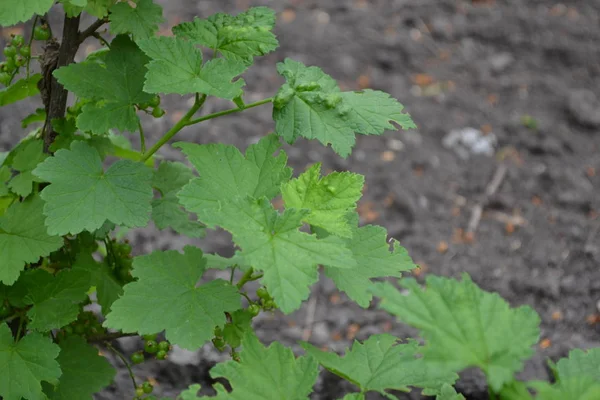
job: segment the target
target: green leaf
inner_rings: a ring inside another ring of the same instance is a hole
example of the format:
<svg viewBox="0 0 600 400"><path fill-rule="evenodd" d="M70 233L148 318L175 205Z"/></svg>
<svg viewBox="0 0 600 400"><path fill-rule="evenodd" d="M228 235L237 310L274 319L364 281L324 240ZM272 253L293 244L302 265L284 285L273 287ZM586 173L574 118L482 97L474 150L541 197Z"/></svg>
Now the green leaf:
<svg viewBox="0 0 600 400"><path fill-rule="evenodd" d="M540 318L534 310L527 306L511 309L508 303L497 294L483 291L465 274L462 281L432 276L427 277L426 290L422 290L414 279L402 279L399 284L410 291L409 295L402 294L389 282L373 284L373 294L382 298L379 307L397 316L401 321L417 328L426 342L423 352L425 358L430 362L440 363L456 371L475 366L483 370L493 391L498 393L504 384L513 380L514 373L522 370L523 362L533 354L532 346L538 341Z"/></svg>
<svg viewBox="0 0 600 400"><path fill-rule="evenodd" d="M181 148L188 159L200 174L200 178L194 179L182 189L178 196L182 204L190 211L198 214L200 220L213 228L223 214L222 208L235 199L250 196L257 198L264 196L271 199L278 194L280 185L291 176L291 169L286 166L287 156L282 150L276 157L272 156L280 147L279 139L273 134L262 138L257 144L249 146L245 158L235 146L219 144L200 145L182 142L175 143L174 147Z"/></svg>
<svg viewBox="0 0 600 400"><path fill-rule="evenodd" d="M103 134L113 128L133 132L138 131L139 121L134 105L149 101L153 96L143 91L144 76L148 59L127 36L119 35L112 41L110 50L106 56L106 64L102 65L97 62L86 62L65 66L55 71L53 76L70 91L81 97L94 100L84 105L81 113L77 119L77 127L83 131L89 131L95 134Z"/></svg>
<svg viewBox="0 0 600 400"><path fill-rule="evenodd" d="M222 326L226 323L225 312L232 312L240 308L240 297L237 288L225 281L218 279L199 286L196 285L206 269L206 262L200 249L186 246L183 254L175 251L155 252L149 255L134 258L132 273L138 280L126 285L123 296L112 304L111 311L107 316L104 326L128 332L138 332L143 335L155 333L166 329L166 336L169 341L187 349L195 349L201 346L212 337L215 326Z"/></svg>
<svg viewBox="0 0 600 400"><path fill-rule="evenodd" d="M247 310L238 310L231 314L231 321L226 324L223 329L223 338L232 348L236 348L240 346L245 333L252 329L252 321L253 317Z"/></svg>
<svg viewBox="0 0 600 400"><path fill-rule="evenodd" d="M87 292L91 285L88 272L78 270L67 270L59 273L55 276L44 270L37 269L23 273L15 285L22 291L27 293L25 301L28 305L32 305L27 314L30 320L29 329L45 332L62 327L77 319L79 312L79 305L87 296Z"/></svg>
<svg viewBox="0 0 600 400"><path fill-rule="evenodd" d="M181 163L175 162L162 162L154 175L152 186L161 192L161 197L152 201L152 218L157 227L161 230L170 227L177 232L190 237L202 237L205 233L204 227L199 222L191 220L187 212L183 210L176 195L178 191L194 177L193 173L188 167Z"/></svg>
<svg viewBox="0 0 600 400"><path fill-rule="evenodd" d="M63 238L56 236L51 236L47 233L42 212L43 202L37 195L21 203L17 202L10 206L4 215L0 217L0 282L11 284L15 282L24 268L25 264L37 262L40 257L46 256L63 246Z"/></svg>
<svg viewBox="0 0 600 400"><path fill-rule="evenodd" d="M6 400L20 400L24 398L30 400L42 400L46 398L42 390L41 382L45 381L55 385L62 372L56 359L60 350L58 345L54 344L50 338L37 333L30 333L17 342L13 339L10 328L3 322L0 326L0 364L2 368L2 374L0 374L0 395Z"/></svg>
<svg viewBox="0 0 600 400"><path fill-rule="evenodd" d="M223 270L236 265L240 266L243 265L243 261L237 252L232 258L226 258L216 254L203 254L207 261L207 269L214 269Z"/></svg>
<svg viewBox="0 0 600 400"><path fill-rule="evenodd" d="M14 25L20 22L24 22L32 18L35 14L44 15L51 7L53 3L53 0L2 0L0 3L0 26L9 26Z"/></svg>
<svg viewBox="0 0 600 400"><path fill-rule="evenodd" d="M354 342L351 350L347 350L343 358L334 353L325 352L307 343L302 343L302 347L306 350L307 354L313 357L328 370L358 386L361 392L374 391L384 394L386 390L407 390L411 386L427 389L429 393L438 392L444 383L453 384L458 377L455 373L428 363L422 358L415 358L421 350L415 340L405 344L396 344L399 339L387 334L372 335L364 343Z"/></svg>
<svg viewBox="0 0 600 400"><path fill-rule="evenodd" d="M535 398L537 400L564 400L568 399L587 400L597 400L600 396L600 382L589 376L585 375L577 377L570 377L553 385L544 381L530 382L530 386L536 390L538 394Z"/></svg>
<svg viewBox="0 0 600 400"><path fill-rule="evenodd" d="M304 173L297 178L283 184L281 189L285 206L289 208L307 209L311 211L305 217L304 222L320 227L333 234L343 237L352 237L352 229L346 217L349 211L354 211L362 193L365 178L361 175L348 172L334 172L322 178L320 176L321 164L317 163L312 166Z"/></svg>
<svg viewBox="0 0 600 400"><path fill-rule="evenodd" d="M7 185L6 182L11 178L12 174L10 168L7 166L4 166L0 167L0 197L6 196L9 194L9 190Z"/></svg>
<svg viewBox="0 0 600 400"><path fill-rule="evenodd" d="M538 395L535 399L546 400L560 400L565 399L594 400L600 397L600 348L593 348L586 351L579 349L570 350L568 358L561 358L556 365L558 375L556 384L551 384L547 382L530 382L529 385L538 391Z"/></svg>
<svg viewBox="0 0 600 400"><path fill-rule="evenodd" d="M105 17L108 13L109 9L118 1L116 0L87 0L87 5L84 10L89 14L101 18ZM71 0L71 3L79 2L79 0L75 1Z"/></svg>
<svg viewBox="0 0 600 400"><path fill-rule="evenodd" d="M44 108L37 108L35 112L27 116L22 120L21 127L25 129L26 128L30 125L34 123L40 122L44 122L46 119L46 113Z"/></svg>
<svg viewBox="0 0 600 400"><path fill-rule="evenodd" d="M81 270L86 271L89 275L89 286L96 286L97 300L98 304L102 307L103 314L106 315L114 302L122 295L123 291L122 285L118 282L111 270L105 263L99 263L93 259L92 255L88 253L79 253L73 265L73 270Z"/></svg>
<svg viewBox="0 0 600 400"><path fill-rule="evenodd" d="M348 112L349 120L353 130L364 135L380 135L387 130L398 130L390 121L397 123L403 130L414 129L418 128L409 115L401 112L404 107L387 93L380 91L375 91L370 89L366 89L362 91L353 91L341 93L341 105L349 108Z"/></svg>
<svg viewBox="0 0 600 400"><path fill-rule="evenodd" d="M105 357L99 355L96 348L87 344L83 338L76 336L72 336L60 342L60 352L57 359L62 371L58 384L55 388L47 387L45 391L50 400L88 400L96 393L105 387L111 384L116 374L115 370Z"/></svg>
<svg viewBox="0 0 600 400"><path fill-rule="evenodd" d="M383 227L370 225L362 227L357 227L358 217L352 220L353 226L352 238L346 240L346 247L351 250L356 263L354 268L340 268L325 266L325 274L334 281L337 287L344 292L359 305L364 308L368 307L372 298L369 288L372 278L383 277L400 277L402 271L408 271L416 267L406 250L395 240L391 241L392 247L390 251L390 244L387 240L387 232Z"/></svg>
<svg viewBox="0 0 600 400"><path fill-rule="evenodd" d="M274 100L273 117L276 123L276 132L291 144L299 137L310 139L317 139L324 145L331 145L334 151L343 157L348 157L355 143L355 132L367 135L380 135L386 130L397 130L389 121L397 123L405 130L415 127L409 115L401 113L403 106L384 92L369 90L358 92L341 92L335 81L318 67L309 67L287 58L283 63L277 65L278 72L285 77L287 83L282 86Z"/></svg>
<svg viewBox="0 0 600 400"><path fill-rule="evenodd" d="M243 79L232 80L243 72L247 68L243 63L220 58L211 60L202 65L202 53L191 42L175 37L157 37L139 41L139 46L152 60L148 65L144 90L151 93L168 93L187 94L197 92L226 99L232 99L240 95L245 84Z"/></svg>
<svg viewBox="0 0 600 400"><path fill-rule="evenodd" d="M436 396L436 400L465 400L465 398L462 394L458 394L453 386L452 386L448 384L444 384L441 389L439 394Z"/></svg>
<svg viewBox="0 0 600 400"><path fill-rule="evenodd" d="M10 187L11 191L22 197L26 197L33 192L33 183L38 180L33 176L32 171L38 164L46 159L49 156L43 152L43 140L32 140L27 142L24 146L19 147L15 153L12 164L12 168L20 173L12 178L8 185Z"/></svg>
<svg viewBox="0 0 600 400"><path fill-rule="evenodd" d="M141 163L124 160L117 161L104 171L98 151L84 142L74 141L70 150L63 149L56 152L54 156L47 159L33 171L34 175L51 184L41 192L41 196L46 202L44 212L49 233L62 235L79 233L86 229L91 232L101 227L107 219L118 225L123 225L128 227L145 226L149 219L152 190L150 183L152 171Z"/></svg>
<svg viewBox="0 0 600 400"><path fill-rule="evenodd" d="M37 84L41 78L41 74L34 74L28 78L24 78L3 89L0 90L0 106L8 105L40 93ZM2 7L4 6L5 0L0 3L0 15L2 15ZM1 16L0 18L0 26L1 24Z"/></svg>
<svg viewBox="0 0 600 400"><path fill-rule="evenodd" d="M569 352L568 358L563 358L559 360L557 364L558 378L561 380L581 376L588 376L600 382L600 348L593 348L586 351L579 349L574 349Z"/></svg>
<svg viewBox="0 0 600 400"><path fill-rule="evenodd" d="M193 22L186 22L174 27L173 32L176 36L191 40L194 44L199 44L221 53L226 59L239 60L245 63L251 63L254 56L262 56L278 48L278 42L275 36L271 31L275 24L275 12L268 7L254 7L236 16L232 16L221 13L214 14L206 19L195 18Z"/></svg>
<svg viewBox="0 0 600 400"><path fill-rule="evenodd" d="M226 398L233 400L278 400L285 399L294 400L307 399L318 376L318 365L315 360L310 357L301 357L295 358L291 350L276 342L265 348L250 330L245 335L242 343L243 348L240 354L240 362L230 361L218 364L210 370L212 378L222 377L228 379L233 390Z"/></svg>
<svg viewBox="0 0 600 400"><path fill-rule="evenodd" d="M131 33L135 40L146 39L154 36L158 29L160 24L164 22L162 14L162 7L156 4L151 0L141 0L137 2L135 9L126 2L118 3L111 7L110 12L110 30L112 34L118 34Z"/></svg>
<svg viewBox="0 0 600 400"><path fill-rule="evenodd" d="M299 231L306 213L305 210L288 209L280 215L266 198L254 200L240 198L225 208L220 216L221 220L217 225L232 233L234 242L241 248L239 255L243 261L243 265L249 265L265 272L261 282L265 285L282 312L288 314L297 309L310 293L309 288L318 278L317 266L321 264L334 266L340 268L353 268L356 264L349 249L345 247L342 239L332 236L319 240L315 236Z"/></svg>

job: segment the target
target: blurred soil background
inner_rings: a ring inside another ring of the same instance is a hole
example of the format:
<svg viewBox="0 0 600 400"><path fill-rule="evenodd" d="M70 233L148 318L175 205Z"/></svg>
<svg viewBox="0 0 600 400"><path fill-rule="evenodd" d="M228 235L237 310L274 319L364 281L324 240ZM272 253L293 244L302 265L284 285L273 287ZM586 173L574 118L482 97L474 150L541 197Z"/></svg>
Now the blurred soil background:
<svg viewBox="0 0 600 400"><path fill-rule="evenodd" d="M362 223L381 224L406 247L420 268L412 274L422 281L429 274L457 277L465 271L484 289L497 292L515 306L529 304L542 316L541 342L520 377L526 379L549 379L545 359L565 356L570 348L600 347L600 11L599 0L544 1L538 0L352 0L222 1L158 0L166 12L161 34L169 34L172 25L218 12L238 13L253 5L267 5L279 12L276 33L282 47L261 59L245 74L247 103L273 95L284 80L276 74L275 63L289 57L319 67L339 81L344 91L369 87L389 92L404 104L420 129L406 132L389 132L380 137L359 137L353 154L345 161L316 142L299 141L294 147L285 146L296 175L311 163L323 161L324 170L349 170L366 175L367 189L359 207ZM335 288L325 277L314 288L310 302L290 316L262 313L255 324L260 338L267 343L278 340L300 351L296 341L306 339L318 346L341 352L355 339L362 340L375 333L388 332L403 338L416 333L374 307L363 311ZM134 370L139 377L155 380L157 394L173 396L192 383L198 382L211 394L208 370L217 361L228 358L208 345L196 353L175 350L168 362L147 362ZM269 105L186 128L177 139L200 143L223 142L245 147L274 129ZM137 254L159 249L179 249L191 242L204 250L230 256L232 250L227 234L210 231L205 239L191 240L152 227L130 233ZM42 104L31 102L0 108L0 151L7 151L21 137L20 119ZM158 121L144 116L143 123L151 144L187 110L190 99L167 95L162 101L168 115ZM312 399L338 399L354 387L323 371ZM469 399L488 399L485 382L477 371L466 371L457 386ZM96 399L127 399L134 395L126 369L120 368L116 383ZM138 339L120 339L120 347L128 354L143 347ZM231 107L228 102L211 99L201 112L208 113ZM178 151L166 146L160 152L167 159L183 159ZM88 40L77 59L98 46ZM51 24L58 27L60 12L51 14ZM2 31L4 38L22 26ZM416 390L405 398L421 399ZM481 219L472 217L481 209Z"/></svg>

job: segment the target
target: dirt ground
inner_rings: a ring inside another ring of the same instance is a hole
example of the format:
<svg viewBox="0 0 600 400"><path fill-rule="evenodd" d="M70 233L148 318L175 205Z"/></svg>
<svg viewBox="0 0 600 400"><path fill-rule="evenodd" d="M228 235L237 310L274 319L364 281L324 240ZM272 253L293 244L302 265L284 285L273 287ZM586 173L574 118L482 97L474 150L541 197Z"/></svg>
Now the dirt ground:
<svg viewBox="0 0 600 400"><path fill-rule="evenodd" d="M420 129L407 132L389 132L381 137L359 137L353 154L346 161L315 142L301 141L295 147L285 146L297 174L308 164L323 160L325 169L350 170L366 175L367 191L359 207L363 223L381 224L404 245L421 268L418 279L430 274L458 277L465 271L484 289L497 292L514 306L529 304L542 318L541 342L520 377L524 379L549 379L545 359L565 356L570 348L600 347L600 78L600 0L545 1L539 0L357 0L221 1L161 0L167 19L164 30L181 21L222 11L238 12L252 5L269 5L279 12L277 32L281 49L263 58L246 74L248 102L272 95L283 81L275 72L275 63L289 57L323 68L347 89L369 87L389 92L404 104ZM362 340L374 333L389 332L403 338L416 333L381 311L356 307L325 278L313 288L313 301L291 316L263 315L255 325L263 342L278 340L299 350L294 343L309 334L311 343L342 352L354 338ZM194 381L209 387L208 368L223 357L207 346L197 353L175 352L170 362L147 363L135 373L156 379L158 393L172 396ZM180 139L204 143L220 141L245 147L274 128L268 105L181 131ZM133 234L140 252L197 244L207 251L231 254L227 236L219 232L197 242L149 229ZM492 155L458 152L443 140L452 131L471 127L494 139ZM30 109L21 105L0 110L0 151L14 141L19 117ZM167 100L168 118L143 121L153 141L168 128L186 106L185 100L170 95ZM323 372L311 399L336 399L353 390L351 385ZM456 387L469 399L488 399L485 383L478 371L466 371ZM122 399L133 395L126 371L120 369L117 382L96 399ZM465 233L476 205L483 204L483 214L472 240ZM484 195L501 165L507 168L494 195ZM205 106L204 114L230 105L217 100ZM120 347L131 353L142 344L123 339ZM177 151L167 148L161 153L169 159L181 159ZM407 399L421 399L417 393L405 394Z"/></svg>

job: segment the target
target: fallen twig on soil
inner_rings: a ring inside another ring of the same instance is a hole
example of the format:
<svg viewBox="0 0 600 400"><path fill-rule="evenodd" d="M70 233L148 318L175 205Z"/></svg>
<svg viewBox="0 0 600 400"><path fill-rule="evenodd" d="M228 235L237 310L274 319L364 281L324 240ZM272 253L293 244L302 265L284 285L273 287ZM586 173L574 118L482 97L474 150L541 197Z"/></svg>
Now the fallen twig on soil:
<svg viewBox="0 0 600 400"><path fill-rule="evenodd" d="M495 194L501 185L506 175L507 169L506 164L499 164L491 180L486 187L483 198L478 201L472 209L471 216L469 220L465 234L465 237L472 240L479 225L484 207L488 204L490 197Z"/></svg>

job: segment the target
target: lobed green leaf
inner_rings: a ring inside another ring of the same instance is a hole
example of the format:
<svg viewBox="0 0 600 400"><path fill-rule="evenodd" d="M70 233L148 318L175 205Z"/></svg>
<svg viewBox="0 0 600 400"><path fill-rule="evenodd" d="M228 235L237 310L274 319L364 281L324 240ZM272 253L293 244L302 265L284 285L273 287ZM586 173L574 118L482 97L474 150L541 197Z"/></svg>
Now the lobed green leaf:
<svg viewBox="0 0 600 400"><path fill-rule="evenodd" d="M152 60L148 65L144 90L151 93L175 93L179 94L200 93L226 99L232 99L240 95L245 82L241 79L233 80L247 68L243 63L224 59L213 59L202 65L202 53L191 42L175 37L156 37L138 41L139 46Z"/></svg>
<svg viewBox="0 0 600 400"><path fill-rule="evenodd" d="M216 326L224 326L226 321L225 312L232 312L240 308L240 295L235 287L228 283L219 279L197 286L206 268L206 261L202 256L202 250L186 245L183 255L176 251L155 252L149 255L134 258L132 274L138 280L124 286L124 295L113 303L104 323L105 327L121 330L125 332L137 332L142 335L155 333L166 329L166 338L172 343L187 349L193 350L201 346L212 337Z"/></svg>
<svg viewBox="0 0 600 400"><path fill-rule="evenodd" d="M380 308L398 316L400 320L419 329L421 336L427 341L422 353L428 362L435 362L448 367L457 372L465 368L475 366L481 368L486 375L490 386L496 393L500 391L503 385L513 380L514 373L520 371L524 361L533 354L532 346L538 341L540 318L534 310L527 306L512 309L498 294L485 292L474 284L465 273L462 281L439 277L429 276L426 281L426 289L422 290L414 279L405 279L400 281L400 285L409 291L409 295L404 295L388 282L374 284L372 290L375 295L381 298Z"/></svg>
<svg viewBox="0 0 600 400"><path fill-rule="evenodd" d="M369 391L374 391L385 395L387 390L395 390L408 391L410 386L423 388L427 394L436 394L440 392L444 384L453 384L458 377L454 372L437 365L428 363L422 358L418 358L420 349L415 340L405 344L397 344L399 339L387 334L371 335L367 340L362 343L355 341L351 350L346 349L346 353L342 358L336 354L323 351L307 343L302 343L302 347L306 350L307 354L315 358L320 364L333 373L355 384L363 394Z"/></svg>
<svg viewBox="0 0 600 400"><path fill-rule="evenodd" d="M275 12L267 7L254 7L236 16L220 13L215 14L205 19L195 18L193 22L185 22L174 27L173 32L176 36L187 39L196 44L202 45L222 54L225 58L251 64L254 56L262 56L278 48L278 42L275 36L271 31L275 24Z"/></svg>
<svg viewBox="0 0 600 400"><path fill-rule="evenodd" d="M63 239L58 236L52 236L47 233L44 224L44 217L42 213L44 203L38 196L34 196L24 201L12 204L0 218L0 282L11 284L16 281L26 264L37 262L40 257L46 256L63 246Z"/></svg>
<svg viewBox="0 0 600 400"><path fill-rule="evenodd" d="M56 359L60 351L59 346L53 343L50 337L37 333L30 333L15 343L10 328L4 323L0 323L0 363L2 370L0 377L0 395L5 400L20 400L24 398L30 400L42 400L46 398L42 390L41 381L57 384L61 373L61 369Z"/></svg>
<svg viewBox="0 0 600 400"><path fill-rule="evenodd" d="M107 220L116 224L130 227L147 225L149 218L152 189L150 183L152 171L142 163L125 160L117 161L104 172L101 158L96 149L81 141L74 141L69 150L63 149L56 152L54 156L47 159L33 171L34 175L50 184L40 194L45 201L44 212L49 233L58 235L75 234L86 230L91 232L101 227Z"/></svg>

